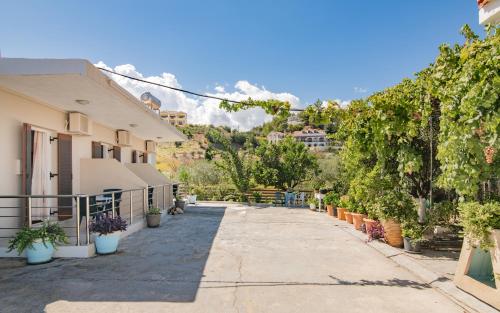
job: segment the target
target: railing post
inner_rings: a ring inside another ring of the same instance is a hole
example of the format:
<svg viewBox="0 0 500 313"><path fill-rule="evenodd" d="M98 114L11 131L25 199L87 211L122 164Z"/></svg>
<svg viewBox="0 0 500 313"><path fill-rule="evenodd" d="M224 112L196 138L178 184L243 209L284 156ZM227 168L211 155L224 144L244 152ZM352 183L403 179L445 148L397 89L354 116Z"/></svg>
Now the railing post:
<svg viewBox="0 0 500 313"><path fill-rule="evenodd" d="M147 213L148 201L148 187L146 187L145 189L144 187L143 194L143 214L145 215Z"/></svg>
<svg viewBox="0 0 500 313"><path fill-rule="evenodd" d="M165 192L166 186L167 185L163 185L162 188L162 197L163 201L162 202L162 207L164 211L165 209L165 198L166 190Z"/></svg>
<svg viewBox="0 0 500 313"><path fill-rule="evenodd" d="M32 199L30 195L27 200L28 212L28 219L27 224L30 229L32 226Z"/></svg>
<svg viewBox="0 0 500 313"><path fill-rule="evenodd" d="M155 198L156 198L156 207L159 208L159 193L158 188L155 187L153 190L153 202ZM156 197L155 196L156 194Z"/></svg>
<svg viewBox="0 0 500 313"><path fill-rule="evenodd" d="M77 246L80 246L80 209L81 211L80 204L80 197L79 194L76 198L76 234Z"/></svg>
<svg viewBox="0 0 500 313"><path fill-rule="evenodd" d="M115 216L115 194L116 193L112 192L112 217L113 219Z"/></svg>
<svg viewBox="0 0 500 313"><path fill-rule="evenodd" d="M90 243L90 236L89 227L90 209L90 205L89 196L86 196L86 244L89 245Z"/></svg>
<svg viewBox="0 0 500 313"><path fill-rule="evenodd" d="M132 225L133 221L133 191L130 191L130 201L129 205L130 217L130 225Z"/></svg>

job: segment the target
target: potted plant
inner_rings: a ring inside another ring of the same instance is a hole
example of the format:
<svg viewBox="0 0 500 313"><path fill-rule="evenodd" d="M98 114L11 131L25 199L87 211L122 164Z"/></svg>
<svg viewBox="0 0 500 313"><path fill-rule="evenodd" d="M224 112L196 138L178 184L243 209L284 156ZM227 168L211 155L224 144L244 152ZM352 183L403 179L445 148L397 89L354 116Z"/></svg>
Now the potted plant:
<svg viewBox="0 0 500 313"><path fill-rule="evenodd" d="M318 200L313 197L312 197L308 199L308 202L310 210L316 210L316 208L318 204Z"/></svg>
<svg viewBox="0 0 500 313"><path fill-rule="evenodd" d="M366 214L366 209L360 206L355 206L353 212L351 213L353 222L353 226L354 226L356 230L361 230L361 228L363 224L363 219L368 216Z"/></svg>
<svg viewBox="0 0 500 313"><path fill-rule="evenodd" d="M348 201L349 197L345 195L344 195L340 197L339 205L337 209L337 213L339 220L346 220L345 212L348 204Z"/></svg>
<svg viewBox="0 0 500 313"><path fill-rule="evenodd" d="M176 196L175 201L175 207L177 208L181 208L179 209L185 210L186 202L186 201L179 196Z"/></svg>
<svg viewBox="0 0 500 313"><path fill-rule="evenodd" d="M379 222L375 219L377 218L373 211L369 210L368 211L367 217L365 217L364 216L363 221L365 225L366 232L368 233L370 233L372 226Z"/></svg>
<svg viewBox="0 0 500 313"><path fill-rule="evenodd" d="M27 264L42 264L51 261L57 245L68 243L68 239L62 227L58 224L45 221L38 227L25 227L17 233L13 239L9 241L8 252L16 249L19 255L24 251L26 251Z"/></svg>
<svg viewBox="0 0 500 313"><path fill-rule="evenodd" d="M336 214L336 204L338 201L338 196L335 192L331 191L327 193L324 198L324 202L326 206L328 215L333 216L337 215Z"/></svg>
<svg viewBox="0 0 500 313"><path fill-rule="evenodd" d="M352 211L355 206L355 205L350 197L345 198L347 199L345 206L345 219L349 224L353 224L353 222Z"/></svg>
<svg viewBox="0 0 500 313"><path fill-rule="evenodd" d="M395 189L387 190L379 197L375 201L373 207L378 217L380 217L384 229L385 239L388 244L395 247L403 247L403 241L402 230L400 221L405 220L417 220L418 218L417 210L414 202L410 196L406 192Z"/></svg>
<svg viewBox="0 0 500 313"><path fill-rule="evenodd" d="M147 226L150 228L154 228L159 227L161 220L161 211L160 209L155 207L150 207L146 215Z"/></svg>
<svg viewBox="0 0 500 313"><path fill-rule="evenodd" d="M375 221L371 226L366 232L368 235L368 239L367 241L377 240L380 239L384 239L384 228L382 224L378 221Z"/></svg>
<svg viewBox="0 0 500 313"><path fill-rule="evenodd" d="M126 221L117 216L113 218L103 214L97 215L95 220L92 221L89 227L90 232L97 234L94 239L95 244L97 253L102 255L115 253L117 250L121 233L121 232L126 230L127 226Z"/></svg>
<svg viewBox="0 0 500 313"><path fill-rule="evenodd" d="M403 222L402 227L402 233L404 245L405 250L411 253L420 253L421 251L420 243L421 243L423 237L424 227L418 223L416 219L413 219L408 221Z"/></svg>

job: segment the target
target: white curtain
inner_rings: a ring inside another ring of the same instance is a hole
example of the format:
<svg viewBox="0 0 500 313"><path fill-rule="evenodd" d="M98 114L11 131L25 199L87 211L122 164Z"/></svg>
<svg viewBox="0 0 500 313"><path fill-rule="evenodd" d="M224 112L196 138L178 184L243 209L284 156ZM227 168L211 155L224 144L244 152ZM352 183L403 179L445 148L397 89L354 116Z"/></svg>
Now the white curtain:
<svg viewBox="0 0 500 313"><path fill-rule="evenodd" d="M33 142L33 155L32 186L31 195L48 195L50 188L50 175L49 177L50 169L49 167L50 163L50 145L49 136L46 132L34 131ZM50 217L49 201L45 198L32 198L32 220L41 220Z"/></svg>

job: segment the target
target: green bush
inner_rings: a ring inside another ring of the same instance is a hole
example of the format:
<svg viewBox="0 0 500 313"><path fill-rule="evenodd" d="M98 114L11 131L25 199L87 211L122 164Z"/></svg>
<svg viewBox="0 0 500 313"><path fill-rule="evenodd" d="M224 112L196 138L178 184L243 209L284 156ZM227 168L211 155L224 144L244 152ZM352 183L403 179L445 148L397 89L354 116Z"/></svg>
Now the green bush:
<svg viewBox="0 0 500 313"><path fill-rule="evenodd" d="M416 204L408 193L395 189L391 190L386 190L383 194L379 196L374 200L372 208L376 216L381 219L394 219L399 222L406 221L417 221L418 219Z"/></svg>
<svg viewBox="0 0 500 313"><path fill-rule="evenodd" d="M464 232L470 241L472 245L476 245L478 243L481 248L485 250L493 246L490 236L493 229L500 229L500 202L493 202L482 204L478 202L465 202L459 204L458 208L461 218L461 224L464 228Z"/></svg>
<svg viewBox="0 0 500 313"><path fill-rule="evenodd" d="M327 193L324 198L324 202L327 206L328 205L338 206L340 200L340 196L336 193L332 191L331 191Z"/></svg>
<svg viewBox="0 0 500 313"><path fill-rule="evenodd" d="M424 226L420 224L417 222L417 218L414 219L405 221L401 224L402 232L402 236L405 237L410 238L415 241L419 241L423 239Z"/></svg>
<svg viewBox="0 0 500 313"><path fill-rule="evenodd" d="M59 224L46 221L39 227L30 227L32 228L25 227L20 231L16 235L16 237L9 241L8 252L9 252L15 249L20 255L26 248L32 248L33 244L36 240L41 239L44 244L51 243L55 247L59 244L68 243L68 239L63 228Z"/></svg>

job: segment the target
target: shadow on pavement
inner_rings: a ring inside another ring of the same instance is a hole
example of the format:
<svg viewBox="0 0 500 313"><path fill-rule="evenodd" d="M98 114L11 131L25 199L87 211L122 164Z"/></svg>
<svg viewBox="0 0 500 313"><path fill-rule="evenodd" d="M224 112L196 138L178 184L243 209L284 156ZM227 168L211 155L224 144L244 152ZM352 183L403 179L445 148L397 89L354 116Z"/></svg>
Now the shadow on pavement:
<svg viewBox="0 0 500 313"><path fill-rule="evenodd" d="M131 235L120 243L119 251L113 255L96 257L88 259L59 259L44 265L18 267L16 261L9 266L0 267L0 312L41 312L47 304L60 300L73 301L151 301L190 302L194 301L202 278L205 265L215 237L225 213L225 207L205 207L197 206L188 208L185 214L173 216L163 221L162 225L156 229L145 229Z"/></svg>

